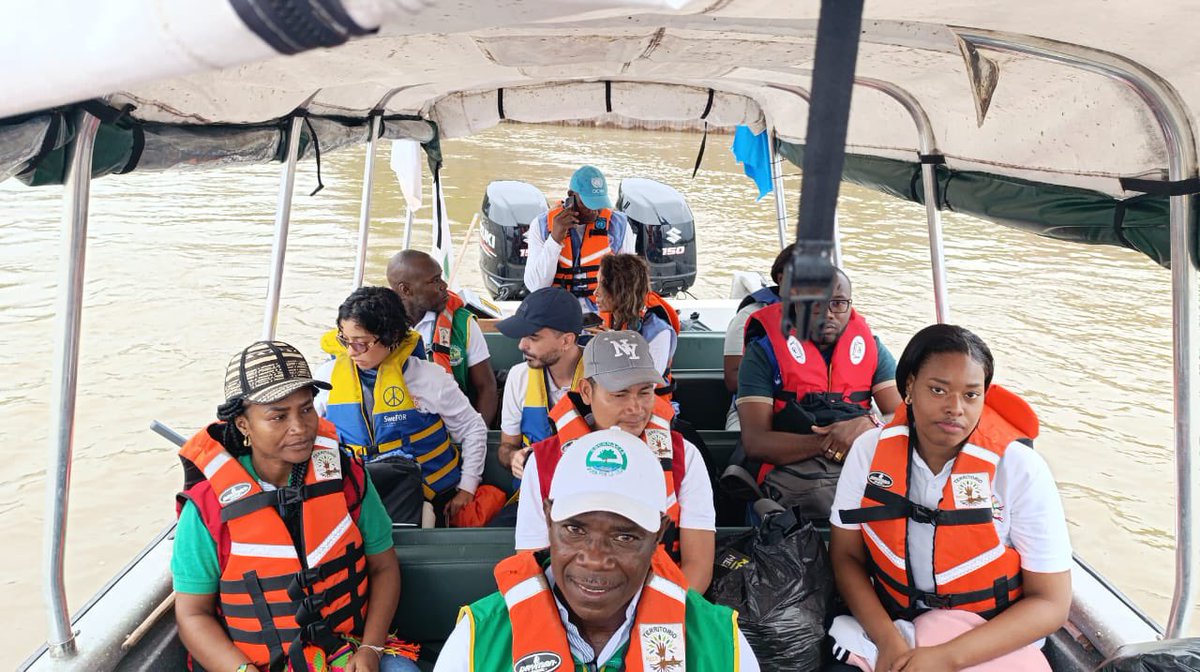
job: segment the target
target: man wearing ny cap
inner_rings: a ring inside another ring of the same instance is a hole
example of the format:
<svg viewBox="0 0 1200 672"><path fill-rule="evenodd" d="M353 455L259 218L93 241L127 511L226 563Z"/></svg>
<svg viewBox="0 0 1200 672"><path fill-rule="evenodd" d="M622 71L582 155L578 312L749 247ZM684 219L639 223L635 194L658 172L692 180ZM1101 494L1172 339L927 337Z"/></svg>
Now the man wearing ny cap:
<svg viewBox="0 0 1200 672"><path fill-rule="evenodd" d="M582 349L576 341L582 329L582 312L576 299L567 291L557 287L548 287L533 292L524 299L514 315L497 323L498 330L506 336L520 341L518 345L525 361L511 368L505 384L501 418L501 437L498 455L500 463L511 469L515 478L521 479L529 446L555 434L555 428L549 412L570 390L575 389L582 376Z"/></svg>
<svg viewBox="0 0 1200 672"><path fill-rule="evenodd" d="M549 531L547 551L522 551L496 565L495 575L499 591L462 609L458 623L442 650L434 672L551 672L613 670L637 672L758 672L756 657L739 630L735 611L706 602L662 551L660 544L669 526L667 493L660 464L638 438L614 427L581 436L561 458L540 514Z"/></svg>
<svg viewBox="0 0 1200 672"><path fill-rule="evenodd" d="M715 541L715 513L712 490L705 463L696 447L670 428L674 413L670 404L654 392L663 381L651 357L648 344L640 334L630 331L610 331L594 336L583 351L583 376L576 391L568 392L550 411L556 434L533 445L524 470L517 515L515 548L535 551L550 544L542 510L559 460L572 450L571 442L593 431L617 427L641 439L640 446L659 460L661 478L667 488L669 524L661 542L668 555L678 563L691 588L703 592L711 581Z"/></svg>
<svg viewBox="0 0 1200 672"><path fill-rule="evenodd" d="M611 253L635 253L635 237L624 213L613 212L604 175L595 166L585 165L573 173L566 201L530 222L526 236L527 256L524 277L525 286L531 291L551 286L562 287L576 296L583 307L591 312L597 310L593 298L596 287L600 258Z"/></svg>

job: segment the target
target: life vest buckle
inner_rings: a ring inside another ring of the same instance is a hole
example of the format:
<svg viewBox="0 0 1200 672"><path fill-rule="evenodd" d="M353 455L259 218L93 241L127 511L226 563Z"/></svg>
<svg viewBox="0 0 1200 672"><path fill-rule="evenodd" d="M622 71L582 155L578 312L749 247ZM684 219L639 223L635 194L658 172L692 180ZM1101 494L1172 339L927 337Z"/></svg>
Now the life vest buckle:
<svg viewBox="0 0 1200 672"><path fill-rule="evenodd" d="M948 595L943 595L931 593L923 593L920 598L923 603L931 609L950 609L954 607L953 603L952 596Z"/></svg>
<svg viewBox="0 0 1200 672"><path fill-rule="evenodd" d="M327 602L324 592L320 594L307 596L300 601L295 616L297 624L303 626L321 619L321 615L320 611L326 606Z"/></svg>
<svg viewBox="0 0 1200 672"><path fill-rule="evenodd" d="M298 505L303 503L305 499L302 487L296 487L290 486L276 489L276 499L280 512L285 507L292 505Z"/></svg>
<svg viewBox="0 0 1200 672"><path fill-rule="evenodd" d="M940 511L936 509L932 509L912 502L909 517L916 522L921 523L928 524L936 526L940 517Z"/></svg>

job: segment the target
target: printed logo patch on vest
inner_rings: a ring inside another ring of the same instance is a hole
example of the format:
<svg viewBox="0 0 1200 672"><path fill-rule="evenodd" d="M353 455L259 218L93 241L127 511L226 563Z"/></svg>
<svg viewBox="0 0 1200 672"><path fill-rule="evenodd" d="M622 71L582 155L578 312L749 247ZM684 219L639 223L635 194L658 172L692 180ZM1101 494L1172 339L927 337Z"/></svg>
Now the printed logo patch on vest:
<svg viewBox="0 0 1200 672"><path fill-rule="evenodd" d="M394 385L389 387L384 391L383 398L384 403L391 407L398 407L405 401L405 395L403 389L398 386Z"/></svg>
<svg viewBox="0 0 1200 672"><path fill-rule="evenodd" d="M868 477L868 482L880 488L890 488L893 484L893 479L887 473L880 471L872 471Z"/></svg>
<svg viewBox="0 0 1200 672"><path fill-rule="evenodd" d="M956 508L991 508L991 497L990 480L987 472L979 472L975 473L951 474L952 490Z"/></svg>
<svg viewBox="0 0 1200 672"><path fill-rule="evenodd" d="M655 429L647 428L645 431L646 441L647 445L652 449L656 456L660 459L668 458L672 457L671 443L669 431L664 429Z"/></svg>
<svg viewBox="0 0 1200 672"><path fill-rule="evenodd" d="M851 342L849 349L849 356L850 362L854 365L860 364L864 359L866 348L865 339L860 335L856 335Z"/></svg>
<svg viewBox="0 0 1200 672"><path fill-rule="evenodd" d="M451 332L450 328L446 327L437 327L437 342L442 343L449 343L451 339Z"/></svg>
<svg viewBox="0 0 1200 672"><path fill-rule="evenodd" d="M249 482L242 482L233 485L227 488L219 495L218 500L221 505L227 505L244 497L253 487Z"/></svg>
<svg viewBox="0 0 1200 672"><path fill-rule="evenodd" d="M513 672L550 672L558 669L562 662L561 658L558 654L551 652L537 652L525 656L515 662L513 668Z"/></svg>
<svg viewBox="0 0 1200 672"><path fill-rule="evenodd" d="M606 441L598 444L591 448L585 458L585 468L594 475L609 476L620 474L626 470L628 459L626 454L622 447L615 443Z"/></svg>
<svg viewBox="0 0 1200 672"><path fill-rule="evenodd" d="M462 348L456 344L451 344L449 348L449 360L451 365L456 367L462 364L464 358Z"/></svg>
<svg viewBox="0 0 1200 672"><path fill-rule="evenodd" d="M787 347L792 356L798 363L803 364L806 362L806 355L802 344L794 335L790 335L787 340Z"/></svg>
<svg viewBox="0 0 1200 672"><path fill-rule="evenodd" d="M340 460L336 449L328 448L320 448L313 451L311 459L313 466L315 479L318 481L324 481L336 479L341 477Z"/></svg>
<svg viewBox="0 0 1200 672"><path fill-rule="evenodd" d="M657 672L681 672L686 669L682 624L643 624L638 627L642 646L642 661L645 669Z"/></svg>

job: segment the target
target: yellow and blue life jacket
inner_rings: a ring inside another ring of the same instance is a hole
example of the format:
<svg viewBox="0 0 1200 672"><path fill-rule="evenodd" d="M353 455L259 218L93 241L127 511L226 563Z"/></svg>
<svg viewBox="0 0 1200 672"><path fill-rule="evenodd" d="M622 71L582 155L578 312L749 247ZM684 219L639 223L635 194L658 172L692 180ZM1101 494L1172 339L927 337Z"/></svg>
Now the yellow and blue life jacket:
<svg viewBox="0 0 1200 672"><path fill-rule="evenodd" d="M527 387L521 414L520 426L523 445L528 446L554 435L557 431L549 415L550 408L554 405L550 402L549 391L550 385L549 372L546 368L536 369L528 369ZM576 390L583 373L583 361L580 357L569 390Z"/></svg>
<svg viewBox="0 0 1200 672"><path fill-rule="evenodd" d="M333 388L330 392L326 416L337 428L341 441L368 463L388 458L393 451L412 457L420 464L424 482L424 494L427 500L457 485L461 477L461 459L458 449L452 445L443 421L439 415L418 410L404 379L404 371L420 339L414 331L389 354L377 368L373 390L373 408L369 421L363 401L361 372L345 353L337 357L330 380Z"/></svg>

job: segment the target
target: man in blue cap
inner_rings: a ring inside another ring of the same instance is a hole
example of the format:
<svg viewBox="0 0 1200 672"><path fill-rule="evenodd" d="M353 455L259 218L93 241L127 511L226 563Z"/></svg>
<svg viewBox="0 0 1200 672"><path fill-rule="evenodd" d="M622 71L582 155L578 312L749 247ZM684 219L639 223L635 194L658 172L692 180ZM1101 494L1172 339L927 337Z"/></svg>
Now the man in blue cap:
<svg viewBox="0 0 1200 672"><path fill-rule="evenodd" d="M604 175L596 167L585 165L577 170L572 177L566 201L532 221L526 234L527 252L524 282L530 292L550 286L561 287L576 296L584 310L595 311L594 295L601 258L612 253L635 253L635 239L628 221L623 213L613 211Z"/></svg>

